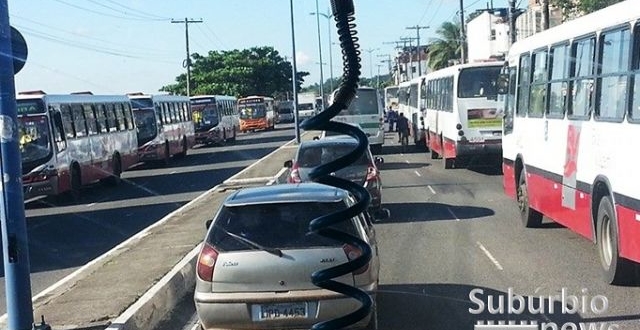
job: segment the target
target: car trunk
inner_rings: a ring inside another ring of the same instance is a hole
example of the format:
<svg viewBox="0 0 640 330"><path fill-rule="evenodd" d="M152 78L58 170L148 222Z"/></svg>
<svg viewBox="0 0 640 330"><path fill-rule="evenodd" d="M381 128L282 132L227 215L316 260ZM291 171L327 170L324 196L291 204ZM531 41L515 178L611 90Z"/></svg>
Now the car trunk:
<svg viewBox="0 0 640 330"><path fill-rule="evenodd" d="M358 184L364 184L367 174L368 166L364 165L353 165L348 167L341 169L336 172L332 174L340 178L351 181ZM309 174L313 168L299 168L299 174L302 181L310 181Z"/></svg>
<svg viewBox="0 0 640 330"><path fill-rule="evenodd" d="M340 247L318 247L307 249L294 249L282 250L284 256L280 257L261 250L248 250L236 252L220 253L215 264L212 285L212 292L219 293L246 292L283 292L295 290L305 290L320 289L311 283L311 274L316 271L339 265L348 261L344 250ZM347 274L334 280L350 285L354 285L353 274Z"/></svg>

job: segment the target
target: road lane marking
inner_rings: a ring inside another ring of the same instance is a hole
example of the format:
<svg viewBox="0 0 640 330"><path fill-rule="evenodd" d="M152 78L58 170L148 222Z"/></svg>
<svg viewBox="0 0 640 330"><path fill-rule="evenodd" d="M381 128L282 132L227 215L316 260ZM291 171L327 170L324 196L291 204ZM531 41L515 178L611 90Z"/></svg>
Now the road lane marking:
<svg viewBox="0 0 640 330"><path fill-rule="evenodd" d="M416 169L414 172L417 176L421 177L421 175Z"/></svg>
<svg viewBox="0 0 640 330"><path fill-rule="evenodd" d="M460 219L458 218L450 207L447 207L448 212L451 214L456 221L460 221Z"/></svg>
<svg viewBox="0 0 640 330"><path fill-rule="evenodd" d="M95 201L94 203L87 204L86 207L91 207L95 205L96 205Z"/></svg>
<svg viewBox="0 0 640 330"><path fill-rule="evenodd" d="M431 194L437 194L433 187L430 185L428 185L428 189L433 193Z"/></svg>
<svg viewBox="0 0 640 330"><path fill-rule="evenodd" d="M405 160L406 163L409 164L410 164L409 160Z"/></svg>
<svg viewBox="0 0 640 330"><path fill-rule="evenodd" d="M494 258L492 254L478 241L479 242L476 242L478 246L484 253L492 262L498 270L503 270L503 268L497 260L498 259Z"/></svg>
<svg viewBox="0 0 640 330"><path fill-rule="evenodd" d="M177 172L178 171L174 171L170 172L170 174L176 174Z"/></svg>

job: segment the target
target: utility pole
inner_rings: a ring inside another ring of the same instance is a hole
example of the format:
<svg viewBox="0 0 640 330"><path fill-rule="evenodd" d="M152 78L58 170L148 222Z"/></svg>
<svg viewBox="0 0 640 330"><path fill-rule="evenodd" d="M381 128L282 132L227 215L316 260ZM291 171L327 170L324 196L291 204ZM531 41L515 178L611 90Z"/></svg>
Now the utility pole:
<svg viewBox="0 0 640 330"><path fill-rule="evenodd" d="M395 60L393 61L396 67L394 80L394 84L397 85L400 83L400 77L402 73L401 71L400 64L400 55L396 54ZM398 50L402 49L402 45L401 47L402 42L400 41L394 41L390 42L383 42L383 44L390 45L395 45L394 49ZM391 55L389 55L390 60L391 59Z"/></svg>
<svg viewBox="0 0 640 330"><path fill-rule="evenodd" d="M372 48L363 50L369 53L370 65L370 79L373 79L373 68L372 53L375 51L379 50L379 48Z"/></svg>
<svg viewBox="0 0 640 330"><path fill-rule="evenodd" d="M183 63L183 65L187 70L186 88L188 97L192 95L190 93L191 75L191 70L190 72L191 63L189 47L189 32L188 28L190 23L203 23L202 19L196 20L186 18L183 20L171 20L171 23L184 23L185 25L186 52L186 59Z"/></svg>
<svg viewBox="0 0 640 330"><path fill-rule="evenodd" d="M290 0L290 13L291 27L292 49L292 84L294 115L295 129L295 133L296 143L299 144L301 143L301 138L299 122L298 98L297 77L296 51L295 36L294 11L293 0Z"/></svg>
<svg viewBox="0 0 640 330"><path fill-rule="evenodd" d="M516 0L509 0L509 23L510 43L511 45L516 42L517 38L516 26L515 22Z"/></svg>
<svg viewBox="0 0 640 330"><path fill-rule="evenodd" d="M550 17L549 6L549 0L541 0L542 10L542 29L543 31L549 29L549 21Z"/></svg>
<svg viewBox="0 0 640 330"><path fill-rule="evenodd" d="M413 47L412 43L415 38L407 37L405 38L401 38L401 39L404 43L404 50L406 51L406 45L408 42L409 46L409 72L408 79L412 79L413 77Z"/></svg>
<svg viewBox="0 0 640 330"><path fill-rule="evenodd" d="M318 0L316 0L316 16L318 36L319 55L320 69L320 96L322 100L321 104L321 108L318 110L323 112L325 103L324 90L324 86L323 88L324 82L323 69L322 62L323 64L322 53L321 37L320 30L320 24L319 5Z"/></svg>
<svg viewBox="0 0 640 330"><path fill-rule="evenodd" d="M388 55L378 55L379 58L385 58L385 59L380 61L383 63L387 63L388 65L389 76L390 75L391 75L392 68L392 64L391 63L393 62L390 54L386 54Z"/></svg>
<svg viewBox="0 0 640 330"><path fill-rule="evenodd" d="M377 66L377 72L378 72L377 76L376 89L380 89L380 67L383 65L379 64Z"/></svg>
<svg viewBox="0 0 640 330"><path fill-rule="evenodd" d="M466 34L465 30L464 11L464 6L463 1L465 0L459 0L460 9L459 14L460 12L460 23L461 21L460 30L460 35L461 41L460 39L461 47L461 64L464 64L466 59Z"/></svg>
<svg viewBox="0 0 640 330"><path fill-rule="evenodd" d="M421 65L422 59L420 47L421 47L420 42L420 30L423 29L427 29L430 27L428 26L422 26L416 25L414 26L408 27L405 29L412 30L416 30L417 49L418 61L418 76L422 75L422 69Z"/></svg>

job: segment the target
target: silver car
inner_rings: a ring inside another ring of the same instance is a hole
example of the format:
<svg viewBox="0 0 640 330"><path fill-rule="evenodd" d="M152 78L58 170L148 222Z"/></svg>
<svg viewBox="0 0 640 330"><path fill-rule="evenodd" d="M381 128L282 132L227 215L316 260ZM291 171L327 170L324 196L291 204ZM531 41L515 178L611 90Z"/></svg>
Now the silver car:
<svg viewBox="0 0 640 330"><path fill-rule="evenodd" d="M341 317L356 310L361 305L357 300L314 286L309 277L315 271L339 265L359 256L362 252L356 247L313 234L307 235L310 221L319 216L351 206L355 201L348 192L338 188L312 183L277 185L239 190L228 197L218 211L214 219L207 222L208 231L197 262L197 277L194 301L202 329L308 329L315 323ZM375 301L379 274L379 263L375 233L369 213L365 213L337 224L333 228L349 233L367 242L372 248L372 258L368 265L353 273L334 279L366 291ZM354 328L377 329L377 314L375 305L368 317L356 324Z"/></svg>

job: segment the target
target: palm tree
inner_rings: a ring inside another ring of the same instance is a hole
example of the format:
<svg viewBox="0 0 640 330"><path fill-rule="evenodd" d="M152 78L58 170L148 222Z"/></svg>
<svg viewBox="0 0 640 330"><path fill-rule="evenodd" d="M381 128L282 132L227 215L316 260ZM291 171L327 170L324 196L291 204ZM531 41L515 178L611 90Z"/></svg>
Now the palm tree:
<svg viewBox="0 0 640 330"><path fill-rule="evenodd" d="M435 70L449 66L449 61L452 60L459 59L461 55L460 28L459 23L447 22L443 22L436 32L440 38L432 39L428 48L429 50L429 54L428 63L431 68Z"/></svg>

